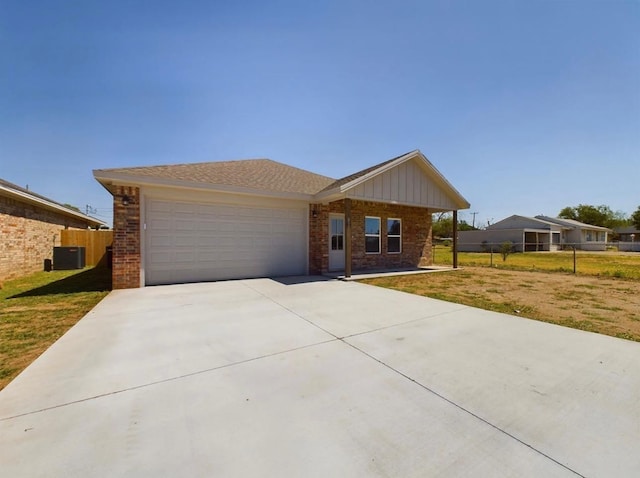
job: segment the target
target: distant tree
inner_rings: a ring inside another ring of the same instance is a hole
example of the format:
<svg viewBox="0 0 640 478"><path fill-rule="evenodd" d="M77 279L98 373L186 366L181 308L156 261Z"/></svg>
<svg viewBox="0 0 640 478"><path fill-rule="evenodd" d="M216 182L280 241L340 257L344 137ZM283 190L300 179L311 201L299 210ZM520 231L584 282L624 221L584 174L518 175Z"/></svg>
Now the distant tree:
<svg viewBox="0 0 640 478"><path fill-rule="evenodd" d="M433 215L432 231L433 237L450 238L453 236L453 219L451 214L447 213L441 213ZM458 220L458 231L476 230L476 228L469 224L464 220Z"/></svg>
<svg viewBox="0 0 640 478"><path fill-rule="evenodd" d="M613 228L624 226L627 222L627 217L622 211L612 211L610 207L605 205L593 206L594 205L579 204L578 206L572 207L565 207L559 212L558 217L561 218L576 220L584 223L602 227Z"/></svg>
<svg viewBox="0 0 640 478"><path fill-rule="evenodd" d="M433 237L447 238L452 236L453 232L453 224L452 215L445 213L441 213L433 215L432 232Z"/></svg>
<svg viewBox="0 0 640 478"><path fill-rule="evenodd" d="M73 210L79 212L83 212L77 207L66 203L62 205L65 206L65 207Z"/></svg>
<svg viewBox="0 0 640 478"><path fill-rule="evenodd" d="M479 228L474 227L466 222L465 220L461 220L460 222L459 220L458 229L460 231L465 231L476 230Z"/></svg>
<svg viewBox="0 0 640 478"><path fill-rule="evenodd" d="M637 209L631 216L631 221L632 225L634 225L636 229L640 230L640 207L639 205Z"/></svg>

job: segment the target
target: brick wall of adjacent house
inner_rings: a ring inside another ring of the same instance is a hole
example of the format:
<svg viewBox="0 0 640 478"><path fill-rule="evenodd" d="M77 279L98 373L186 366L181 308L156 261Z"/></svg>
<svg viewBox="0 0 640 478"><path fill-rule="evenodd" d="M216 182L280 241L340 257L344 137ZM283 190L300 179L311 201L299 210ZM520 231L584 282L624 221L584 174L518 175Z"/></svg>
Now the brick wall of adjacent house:
<svg viewBox="0 0 640 478"><path fill-rule="evenodd" d="M60 245L61 230L68 229L86 229L89 225L84 221L46 210L38 206L25 203L12 198L0 196L0 282L30 274L44 269L44 260L53 258L53 248Z"/></svg>
<svg viewBox="0 0 640 478"><path fill-rule="evenodd" d="M135 288L140 287L141 253L140 245L141 241L140 218L140 195L139 188L122 186L116 186L114 193L114 223L113 227L114 235L112 257L112 277L113 289ZM128 205L123 204L123 199L127 195Z"/></svg>
<svg viewBox="0 0 640 478"><path fill-rule="evenodd" d="M351 212L352 236L352 267L354 271L372 269L426 266L432 264L432 243L431 239L432 223L431 211L424 208L369 202L352 200ZM337 201L327 204L311 204L309 211L309 274L327 273L329 264L329 213L344 213L344 201ZM381 250L379 254L366 254L365 249L365 216L372 216L381 218ZM389 218L401 219L402 227L402 250L400 254L387 252L387 244L386 225Z"/></svg>

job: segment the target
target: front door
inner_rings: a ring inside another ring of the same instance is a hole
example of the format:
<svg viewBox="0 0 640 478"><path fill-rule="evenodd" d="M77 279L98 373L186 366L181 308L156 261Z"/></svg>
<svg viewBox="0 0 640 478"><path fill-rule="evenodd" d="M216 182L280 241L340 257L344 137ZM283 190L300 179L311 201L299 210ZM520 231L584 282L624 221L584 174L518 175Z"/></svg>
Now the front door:
<svg viewBox="0 0 640 478"><path fill-rule="evenodd" d="M329 271L337 271L344 270L345 263L344 240L344 215L340 214L330 214L329 235Z"/></svg>

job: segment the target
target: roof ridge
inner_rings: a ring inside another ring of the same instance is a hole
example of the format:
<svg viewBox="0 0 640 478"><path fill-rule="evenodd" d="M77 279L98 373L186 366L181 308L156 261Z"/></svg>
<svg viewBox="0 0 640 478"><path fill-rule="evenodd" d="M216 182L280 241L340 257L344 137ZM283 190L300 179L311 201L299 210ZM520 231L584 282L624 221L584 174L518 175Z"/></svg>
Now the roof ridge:
<svg viewBox="0 0 640 478"><path fill-rule="evenodd" d="M376 170L392 162L397 160L402 157L420 151L418 150L413 150L406 153L402 154L390 159L383 161L377 164L343 177L337 180L320 191L318 193L330 190L350 182Z"/></svg>

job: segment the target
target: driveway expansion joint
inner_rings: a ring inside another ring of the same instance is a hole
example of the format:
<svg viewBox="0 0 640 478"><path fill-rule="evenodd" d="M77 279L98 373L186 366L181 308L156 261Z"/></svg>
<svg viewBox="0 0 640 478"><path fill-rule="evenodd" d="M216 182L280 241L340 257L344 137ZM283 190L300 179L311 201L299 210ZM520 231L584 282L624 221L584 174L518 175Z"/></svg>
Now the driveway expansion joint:
<svg viewBox="0 0 640 478"><path fill-rule="evenodd" d="M45 412L77 404L107 397L154 386L195 376L217 371L223 369L267 358L285 354L336 341L334 339L327 340L285 350L271 353L235 362L176 376L112 391L59 404L6 417L0 417L0 422L7 421L14 419Z"/></svg>
<svg viewBox="0 0 640 478"><path fill-rule="evenodd" d="M532 450L534 452L555 463L570 472L581 478L587 478L585 476L542 451L489 421L466 408L406 374L388 364L347 341L341 340L344 343L362 354L375 361L430 393L452 405L467 414L484 423L502 434Z"/></svg>

